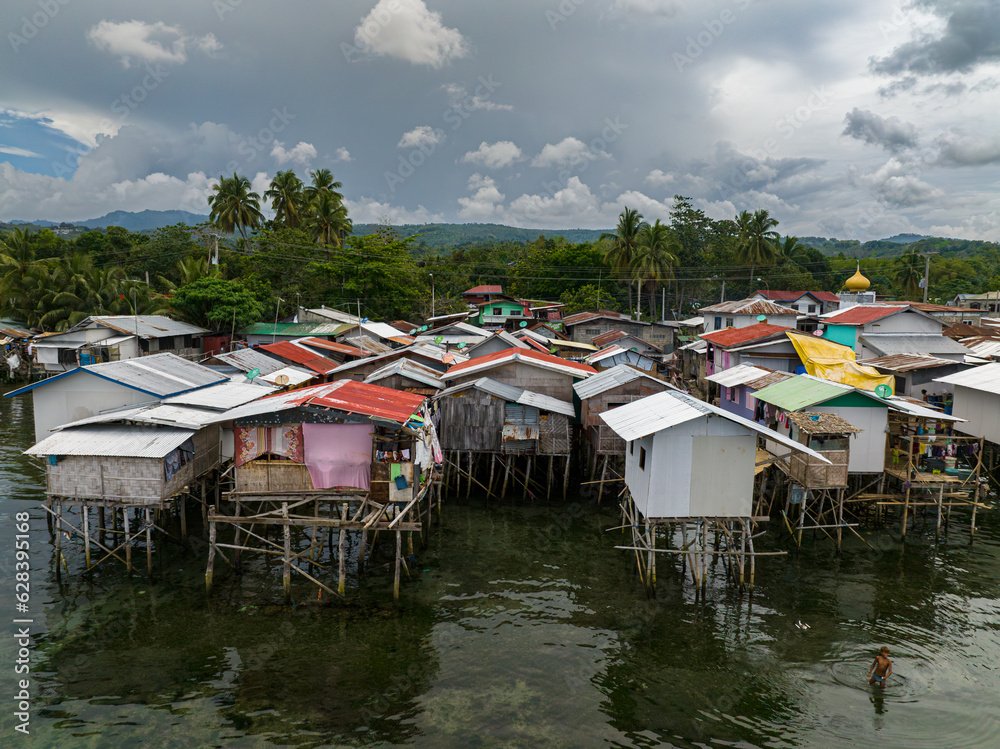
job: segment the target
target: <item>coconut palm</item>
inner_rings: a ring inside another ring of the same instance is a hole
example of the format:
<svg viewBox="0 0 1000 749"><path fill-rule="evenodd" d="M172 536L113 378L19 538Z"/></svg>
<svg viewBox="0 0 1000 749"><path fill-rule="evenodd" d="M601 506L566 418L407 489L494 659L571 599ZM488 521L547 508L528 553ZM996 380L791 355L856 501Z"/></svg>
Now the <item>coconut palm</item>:
<svg viewBox="0 0 1000 749"><path fill-rule="evenodd" d="M925 263L924 258L915 249L911 248L896 259L893 275L896 282L900 287L906 297L914 297L918 295L920 288L920 284L924 277Z"/></svg>
<svg viewBox="0 0 1000 749"><path fill-rule="evenodd" d="M235 173L231 179L220 176L220 182L213 187L214 194L208 197L208 202L211 207L210 220L223 231L230 233L238 231L245 240L247 236L247 229L255 229L263 222L263 216L260 210L260 196L252 190L250 180Z"/></svg>
<svg viewBox="0 0 1000 749"><path fill-rule="evenodd" d="M807 248L799 242L799 238L792 236L786 236L781 245L776 247L777 255L785 262L797 263L801 265L803 261L807 261L808 257L806 253Z"/></svg>
<svg viewBox="0 0 1000 749"><path fill-rule="evenodd" d="M646 225L641 214L637 211L626 206L619 218L615 233L603 233L599 240L611 242L609 248L605 254L605 260L617 271L627 273L629 296L629 306L631 310L632 268L635 257L639 234L642 227Z"/></svg>
<svg viewBox="0 0 1000 749"><path fill-rule="evenodd" d="M342 248L342 237L351 232L353 225L343 204L335 198L333 193L320 193L316 199L310 206L310 211L304 224L309 231L313 240L327 246L333 245Z"/></svg>
<svg viewBox="0 0 1000 749"><path fill-rule="evenodd" d="M278 171L272 180L269 188L264 194L265 199L271 200L271 207L275 212L275 221L281 223L290 228L297 228L301 222L305 196L303 191L304 187L302 182L291 169L287 171Z"/></svg>
<svg viewBox="0 0 1000 749"><path fill-rule="evenodd" d="M332 195L338 203L343 201L343 196L338 190L342 188L342 182L335 181L331 170L325 168L309 172L313 183L304 188L305 198L311 202L316 200L321 194L328 193Z"/></svg>
<svg viewBox="0 0 1000 749"><path fill-rule="evenodd" d="M681 245L668 225L662 224L658 218L653 225L643 224L638 232L635 255L632 264L632 269L641 286L645 282L649 294L652 319L656 320L655 301L656 285L672 278L672 269L677 260L677 254L681 249Z"/></svg>
<svg viewBox="0 0 1000 749"><path fill-rule="evenodd" d="M752 214L747 211L742 211L736 218L738 233L737 253L741 263L750 266L749 280L753 282L755 266L773 264L777 256L775 244L778 240L778 234L774 229L778 226L778 221L770 216L767 210L759 209Z"/></svg>

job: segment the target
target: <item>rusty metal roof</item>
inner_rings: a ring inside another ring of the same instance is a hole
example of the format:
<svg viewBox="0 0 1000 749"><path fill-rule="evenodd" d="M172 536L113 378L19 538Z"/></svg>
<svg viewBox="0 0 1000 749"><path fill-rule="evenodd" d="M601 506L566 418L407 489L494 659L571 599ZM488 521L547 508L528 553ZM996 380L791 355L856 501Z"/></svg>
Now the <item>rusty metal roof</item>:
<svg viewBox="0 0 1000 749"><path fill-rule="evenodd" d="M912 354L896 354L859 361L858 364L870 366L893 372L905 372L923 369L930 369L944 366L955 365L957 362L926 355Z"/></svg>
<svg viewBox="0 0 1000 749"><path fill-rule="evenodd" d="M754 341L761 340L781 334L794 328L763 322L741 328L727 328L706 333L700 334L700 338L717 345L727 347L744 344Z"/></svg>
<svg viewBox="0 0 1000 749"><path fill-rule="evenodd" d="M164 315L111 315L90 316L68 330L73 331L95 327L94 323L111 329L124 334L135 335L145 339L158 338L169 336L198 335L209 332L208 330L185 322L177 321Z"/></svg>
<svg viewBox="0 0 1000 749"><path fill-rule="evenodd" d="M723 302L702 308L698 311L703 315L708 313L777 316L799 315L798 311L766 300L752 299Z"/></svg>
<svg viewBox="0 0 1000 749"><path fill-rule="evenodd" d="M269 374L285 367L285 363L253 348L246 348L215 354L213 358L230 365L244 372L248 372L257 368L263 376Z"/></svg>
<svg viewBox="0 0 1000 749"><path fill-rule="evenodd" d="M536 407L542 410L574 417L576 412L573 404L558 399L484 377L479 379L448 388L440 392L436 397L451 396L467 389L478 389L510 402Z"/></svg>
<svg viewBox="0 0 1000 749"><path fill-rule="evenodd" d="M796 376L790 372L775 371L771 371L757 379L744 383L749 387L755 390L760 390L771 385Z"/></svg>
<svg viewBox="0 0 1000 749"><path fill-rule="evenodd" d="M298 345L290 341L280 341L262 345L259 348L287 361L304 366L311 370L320 374L328 374L338 367L337 363L320 355L304 346Z"/></svg>
<svg viewBox="0 0 1000 749"><path fill-rule="evenodd" d="M513 348L499 351L452 366L447 372L446 379L450 379L456 376L462 376L483 370L489 369L512 362L520 362L578 377L586 377L597 372L592 367L531 349L523 349Z"/></svg>

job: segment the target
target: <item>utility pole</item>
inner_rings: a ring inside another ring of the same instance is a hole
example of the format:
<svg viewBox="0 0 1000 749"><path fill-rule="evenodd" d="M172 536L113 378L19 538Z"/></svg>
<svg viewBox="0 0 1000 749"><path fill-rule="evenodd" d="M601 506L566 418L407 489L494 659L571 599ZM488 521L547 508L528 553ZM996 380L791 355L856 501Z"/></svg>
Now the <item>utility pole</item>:
<svg viewBox="0 0 1000 749"><path fill-rule="evenodd" d="M435 297L435 293L434 278L433 273L429 273L432 287L432 318L436 316Z"/></svg>
<svg viewBox="0 0 1000 749"><path fill-rule="evenodd" d="M281 302L285 300L277 296L275 320L274 327L272 333L272 345L275 341L276 337L276 328L278 321L278 317L280 305Z"/></svg>
<svg viewBox="0 0 1000 749"><path fill-rule="evenodd" d="M929 268L931 255L936 253L929 253L931 252L925 254L926 261L925 268L925 275L923 281L923 303L927 303L928 299L929 275Z"/></svg>
<svg viewBox="0 0 1000 749"><path fill-rule="evenodd" d="M725 301L725 288L726 280L722 278L722 283L721 294L720 303Z"/></svg>

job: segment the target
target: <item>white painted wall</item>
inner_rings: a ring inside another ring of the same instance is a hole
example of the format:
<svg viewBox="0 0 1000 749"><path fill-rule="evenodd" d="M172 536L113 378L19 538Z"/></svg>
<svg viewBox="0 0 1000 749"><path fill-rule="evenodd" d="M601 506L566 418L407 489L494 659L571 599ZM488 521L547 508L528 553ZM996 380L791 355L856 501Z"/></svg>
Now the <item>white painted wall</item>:
<svg viewBox="0 0 1000 749"><path fill-rule="evenodd" d="M89 374L84 369L77 373L38 387L31 391L34 405L35 435L37 442L50 435L50 430L54 427L98 414L109 409L158 401L155 397Z"/></svg>
<svg viewBox="0 0 1000 749"><path fill-rule="evenodd" d="M960 422L955 424L956 430L971 436L982 437L991 442L1000 443L1000 396L972 389L958 385L954 385L953 415L968 420L964 423Z"/></svg>
<svg viewBox="0 0 1000 749"><path fill-rule="evenodd" d="M852 425L864 431L851 437L848 473L880 473L884 470L887 418L888 408L849 407L849 408L820 405L806 409L812 412L827 413L838 415Z"/></svg>

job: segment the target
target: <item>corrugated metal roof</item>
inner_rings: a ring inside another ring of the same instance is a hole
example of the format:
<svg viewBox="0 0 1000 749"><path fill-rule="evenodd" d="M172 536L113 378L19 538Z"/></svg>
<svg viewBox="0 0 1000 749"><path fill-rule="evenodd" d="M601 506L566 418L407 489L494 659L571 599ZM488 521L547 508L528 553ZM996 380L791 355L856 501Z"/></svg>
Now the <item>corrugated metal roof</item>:
<svg viewBox="0 0 1000 749"><path fill-rule="evenodd" d="M301 365L320 374L328 374L337 368L337 363L318 354L307 347L298 345L290 341L279 341L273 343L261 345L259 348L284 360Z"/></svg>
<svg viewBox="0 0 1000 749"><path fill-rule="evenodd" d="M347 337L345 340L354 346L360 348L366 356L386 354L396 350L391 346L381 341L372 338L366 335Z"/></svg>
<svg viewBox="0 0 1000 749"><path fill-rule="evenodd" d="M773 384L796 376L788 372L776 371L770 371L758 379L747 382L747 386L756 390L761 390Z"/></svg>
<svg viewBox="0 0 1000 749"><path fill-rule="evenodd" d="M786 411L797 411L842 396L846 393L855 390L853 387L800 375L797 375L757 391L754 395L758 399L771 404Z"/></svg>
<svg viewBox="0 0 1000 749"><path fill-rule="evenodd" d="M258 416L306 406L331 409L345 413L362 415L403 424L417 410L425 400L423 396L352 380L343 380L317 385L274 395L255 401L215 416L213 420L218 421Z"/></svg>
<svg viewBox="0 0 1000 749"><path fill-rule="evenodd" d="M262 322L249 325L238 331L243 335L265 336L270 335L290 337L329 336L336 336L354 327L354 325L343 323L271 323Z"/></svg>
<svg viewBox="0 0 1000 749"><path fill-rule="evenodd" d="M266 375L261 375L258 379L262 380L272 385L283 387L294 387L314 379L319 375L317 373L294 366L287 366ZM279 384L278 380L284 377L288 379Z"/></svg>
<svg viewBox="0 0 1000 749"><path fill-rule="evenodd" d="M159 398L171 396L226 381L229 377L170 353L161 353L143 357L83 366L37 382L6 394L7 398L15 396L68 377L93 375Z"/></svg>
<svg viewBox="0 0 1000 749"><path fill-rule="evenodd" d="M462 292L463 295L501 294L503 293L502 286L498 285L479 285Z"/></svg>
<svg viewBox="0 0 1000 749"><path fill-rule="evenodd" d="M895 355L873 358L857 362L861 365L870 366L893 372L907 372L917 370L934 368L956 364L954 360L941 359L936 357L913 354L899 354Z"/></svg>
<svg viewBox="0 0 1000 749"><path fill-rule="evenodd" d="M556 357L550 354L539 352L532 349L506 349L491 354L476 358L466 362L452 366L446 374L445 379L450 379L456 376L463 376L476 372L494 368L513 362L521 362L542 368L578 377L584 377L597 373L592 367Z"/></svg>
<svg viewBox="0 0 1000 749"><path fill-rule="evenodd" d="M229 409L266 396L274 392L276 388L270 385L246 382L245 377L243 382L230 381L188 393L164 399L163 403L168 404L194 406L219 411Z"/></svg>
<svg viewBox="0 0 1000 749"><path fill-rule="evenodd" d="M622 438L628 442L701 417L720 416L798 451L804 452L825 462L830 462L818 453L774 431L712 405L698 400L688 394L674 390L668 390L602 413L600 417Z"/></svg>
<svg viewBox="0 0 1000 749"><path fill-rule="evenodd" d="M487 343L494 338L498 338L506 343L510 346L516 348L527 348L528 345L505 330L501 330L491 335L487 338L473 345L469 348L467 353L471 354L477 348L482 345Z"/></svg>
<svg viewBox="0 0 1000 749"><path fill-rule="evenodd" d="M767 338L783 333L789 330L795 330L791 327L775 325L768 323L757 323L741 328L730 328L699 334L702 339L723 347L729 347Z"/></svg>
<svg viewBox="0 0 1000 749"><path fill-rule="evenodd" d="M400 375L417 381L432 387L440 389L444 387L444 383L437 371L413 361L406 359L398 359L373 372L365 378L364 383L376 383L385 378L395 375Z"/></svg>
<svg viewBox="0 0 1000 749"><path fill-rule="evenodd" d="M844 310L840 310L820 316L824 321L831 324L859 326L909 309L905 306L892 306L878 305L874 306L864 305L857 305Z"/></svg>
<svg viewBox="0 0 1000 749"><path fill-rule="evenodd" d="M191 430L165 427L112 425L96 425L63 430L48 437L27 450L25 454L43 456L53 455L102 456L115 457L164 458L195 433Z"/></svg>
<svg viewBox="0 0 1000 749"><path fill-rule="evenodd" d="M721 386L728 387L733 387L747 383L760 378L768 374L765 370L749 365L739 365L706 377L706 379Z"/></svg>
<svg viewBox="0 0 1000 749"><path fill-rule="evenodd" d="M313 348L340 353L346 356L361 357L367 355L359 348L349 345L315 337L306 337L293 342Z"/></svg>
<svg viewBox="0 0 1000 749"><path fill-rule="evenodd" d="M565 402L555 398L530 391L484 377L476 380L448 388L440 392L436 398L456 393L471 388L478 389L510 402L533 406L542 410L574 417L575 409L572 403Z"/></svg>
<svg viewBox="0 0 1000 749"><path fill-rule="evenodd" d="M935 379L936 382L960 386L983 392L1000 395L1000 363L990 363Z"/></svg>
<svg viewBox="0 0 1000 749"><path fill-rule="evenodd" d="M790 308L779 305L771 301L755 299L746 299L734 301L721 302L700 309L701 314L710 313L776 316L798 315L798 311Z"/></svg>
<svg viewBox="0 0 1000 749"><path fill-rule="evenodd" d="M692 342L679 347L678 350L690 350L699 353L706 353L707 351L708 342L699 338Z"/></svg>
<svg viewBox="0 0 1000 749"><path fill-rule="evenodd" d="M922 418L933 419L941 421L962 422L967 420L959 418L928 407L924 404L915 402L911 399L898 396L890 396L886 401L892 410L908 413Z"/></svg>
<svg viewBox="0 0 1000 749"><path fill-rule="evenodd" d="M588 356L585 361L590 364L595 364L613 357L630 351L639 356L650 359L649 355L641 352L637 352L627 349L615 344L614 344Z"/></svg>
<svg viewBox="0 0 1000 749"><path fill-rule="evenodd" d="M922 354L926 355L957 354L964 355L969 353L969 349L956 341L936 333L916 334L869 333L860 336L860 340L869 348L879 353L883 356L893 356L903 354Z"/></svg>
<svg viewBox="0 0 1000 749"><path fill-rule="evenodd" d="M980 357L988 358L1000 355L1000 340L992 340L985 340L969 345L964 341L962 341L963 345L968 345L971 352Z"/></svg>
<svg viewBox="0 0 1000 749"><path fill-rule="evenodd" d="M633 319L621 313L603 310L595 311L590 311L577 313L563 318L562 322L564 327L576 325L590 320L601 319L610 319L627 323L630 325L638 325L649 326L651 323Z"/></svg>
<svg viewBox="0 0 1000 749"><path fill-rule="evenodd" d="M644 378L667 389L675 389L671 385L648 374L625 364L620 364L573 384L574 390L581 400L586 400L614 388L628 383L640 378Z"/></svg>
<svg viewBox="0 0 1000 749"><path fill-rule="evenodd" d="M286 367L285 363L256 349L250 348L245 348L213 355L216 359L239 369L244 372L248 372L254 369L259 369L262 375L266 375Z"/></svg>
<svg viewBox="0 0 1000 749"><path fill-rule="evenodd" d="M177 321L165 316L153 315L123 315L105 316L90 316L69 330L79 330L93 327L92 322L96 322L104 326L122 333L139 336L146 339L170 336L203 334L209 332L208 330L185 322Z"/></svg>

